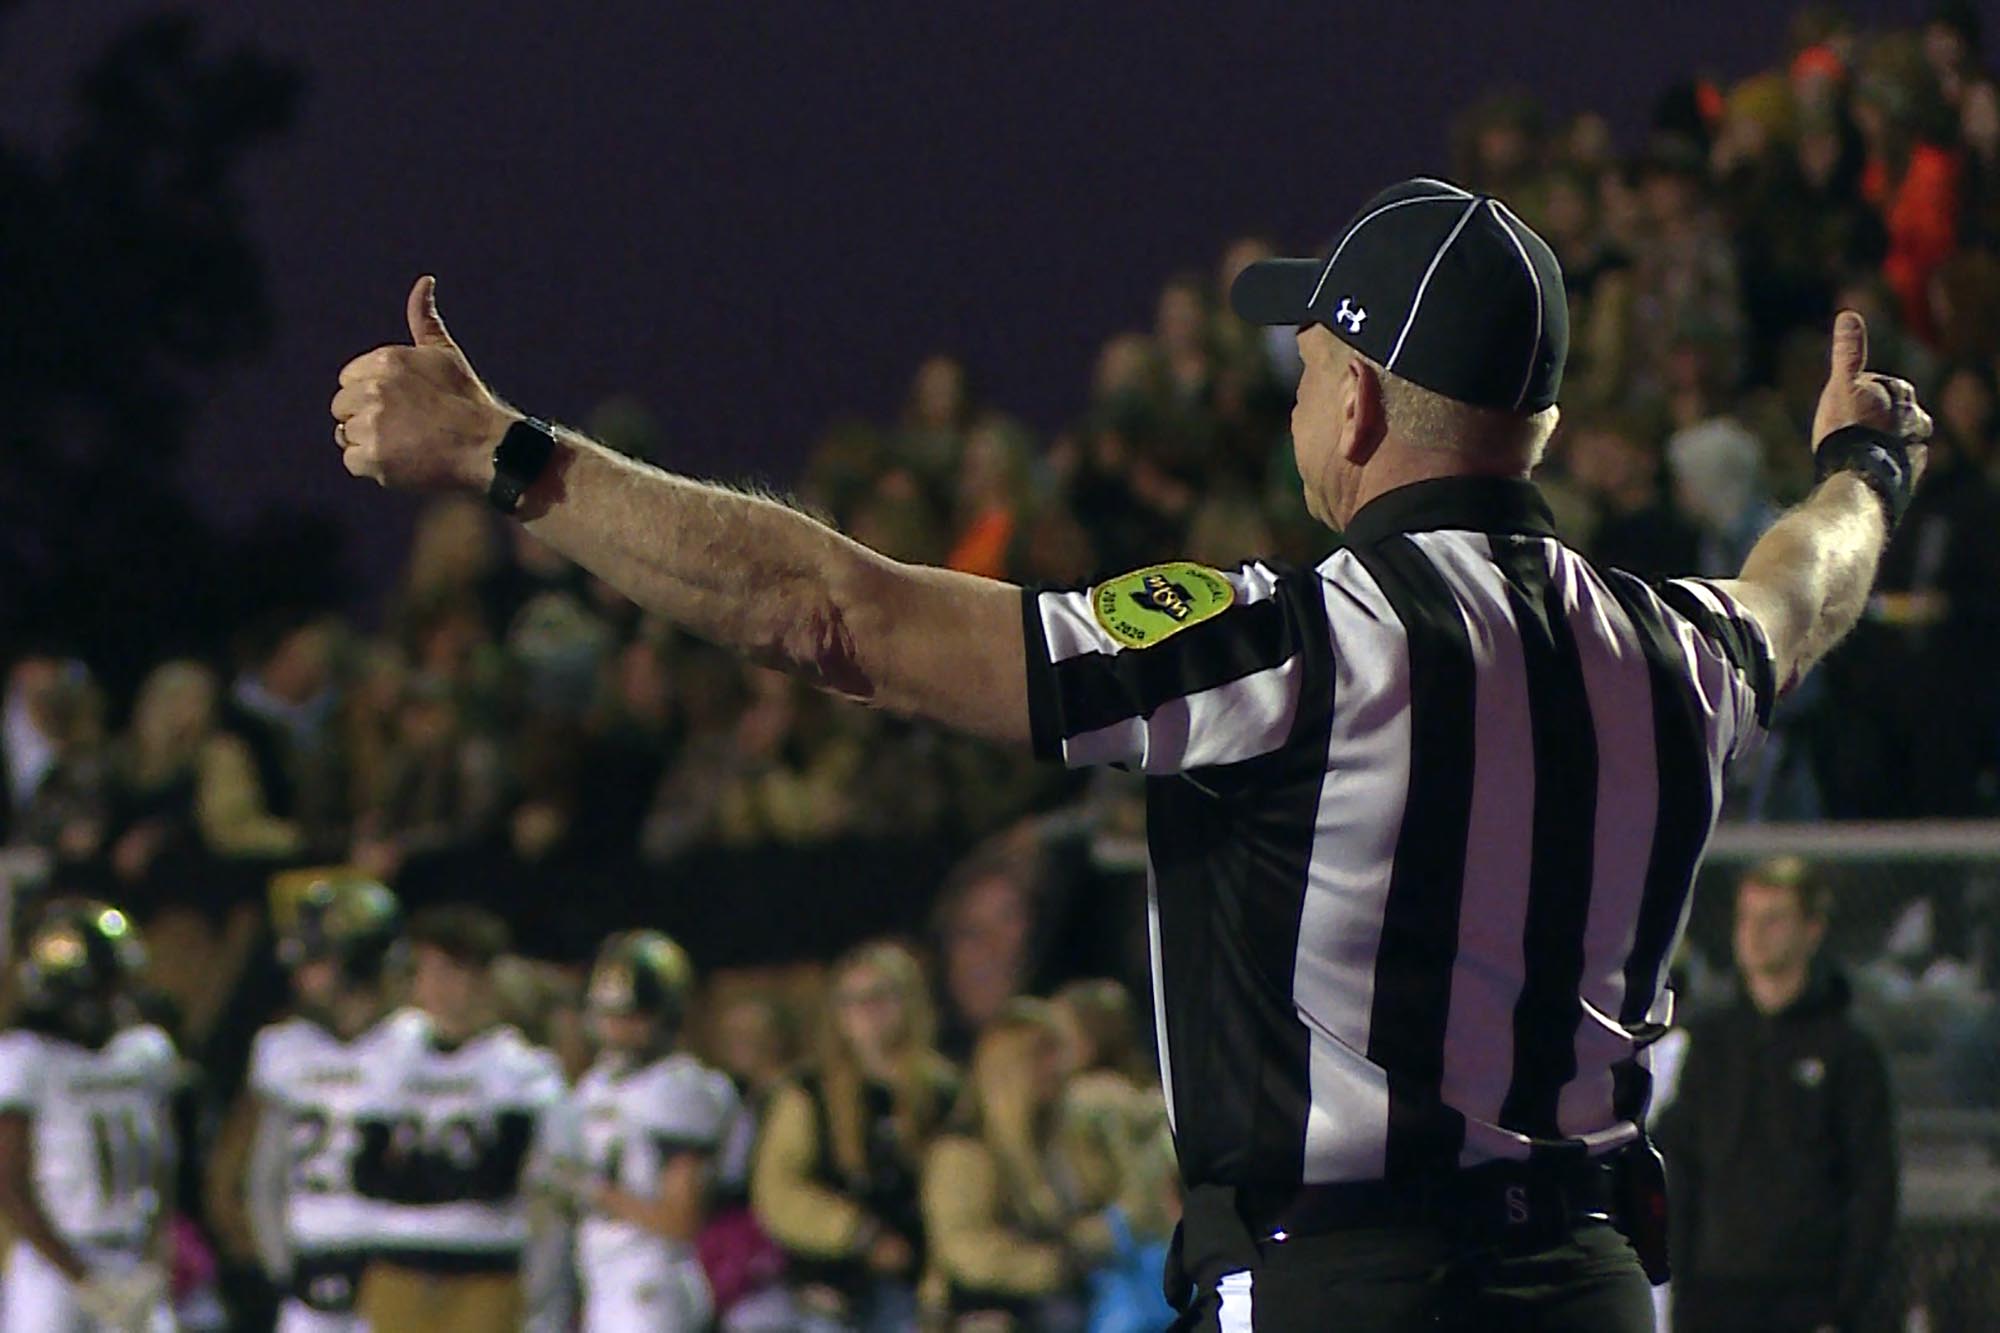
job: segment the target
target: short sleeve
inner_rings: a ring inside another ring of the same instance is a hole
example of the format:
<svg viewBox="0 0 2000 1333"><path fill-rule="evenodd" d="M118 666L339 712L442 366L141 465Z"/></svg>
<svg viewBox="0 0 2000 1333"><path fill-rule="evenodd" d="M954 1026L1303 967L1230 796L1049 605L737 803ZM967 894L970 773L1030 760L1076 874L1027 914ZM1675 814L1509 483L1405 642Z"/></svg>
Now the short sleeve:
<svg viewBox="0 0 2000 1333"><path fill-rule="evenodd" d="M1712 705L1723 741L1724 758L1734 761L1753 751L1769 728L1777 693L1774 655L1760 626L1743 606L1714 583L1702 578L1668 580L1655 586L1660 599L1672 613L1693 630L1697 648L1696 673L1711 676L1717 688L1703 692Z"/></svg>
<svg viewBox="0 0 2000 1333"><path fill-rule="evenodd" d="M29 1032L17 1030L0 1033L0 1113L35 1114L43 1104L47 1074L47 1050L45 1044Z"/></svg>
<svg viewBox="0 0 2000 1333"><path fill-rule="evenodd" d="M248 1081L253 1093L264 1101L282 1102L286 1099L284 1069L284 1044L281 1030L275 1027L267 1027L257 1033L253 1041L250 1055Z"/></svg>
<svg viewBox="0 0 2000 1333"><path fill-rule="evenodd" d="M164 1098L172 1096L179 1086L182 1072L178 1053L172 1039L163 1028L148 1026L140 1030L139 1048L148 1088L156 1095Z"/></svg>
<svg viewBox="0 0 2000 1333"><path fill-rule="evenodd" d="M1144 568L1085 588L1027 590L1023 597L1031 726L1037 756L1073 767L1112 765L1162 775L1252 759L1284 747L1296 723L1306 659L1312 653L1330 653L1322 611L1313 630L1307 601L1321 596L1317 578L1255 562L1229 573L1184 561Z"/></svg>
<svg viewBox="0 0 2000 1333"><path fill-rule="evenodd" d="M721 1149L736 1116L737 1098L733 1088L725 1078L709 1076L708 1071L682 1071L663 1085L658 1096L649 1098L637 1117L644 1132L651 1136L663 1158L692 1151L711 1155Z"/></svg>

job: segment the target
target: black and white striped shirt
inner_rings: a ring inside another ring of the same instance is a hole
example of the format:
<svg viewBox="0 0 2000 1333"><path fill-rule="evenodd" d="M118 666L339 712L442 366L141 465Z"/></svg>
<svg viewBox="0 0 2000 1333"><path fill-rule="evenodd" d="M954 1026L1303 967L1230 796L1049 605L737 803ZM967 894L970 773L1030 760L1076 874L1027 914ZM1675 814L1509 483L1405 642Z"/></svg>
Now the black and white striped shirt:
<svg viewBox="0 0 2000 1333"><path fill-rule="evenodd" d="M1312 571L1253 563L1231 573L1170 564L1081 590L1030 590L1026 600L1031 715L1038 752L1074 765L1116 764L1147 774L1151 952L1162 1067L1187 1184L1276 1185L1409 1177L1552 1149L1606 1151L1634 1139L1651 1089L1644 1047L1669 1019L1665 964L1684 927L1692 880L1719 807L1724 767L1761 737L1775 690L1769 649L1753 621L1715 586L1689 579L1655 585L1594 567L1558 541L1541 496L1528 481L1457 478L1408 485L1376 499L1355 516L1336 551Z"/></svg>

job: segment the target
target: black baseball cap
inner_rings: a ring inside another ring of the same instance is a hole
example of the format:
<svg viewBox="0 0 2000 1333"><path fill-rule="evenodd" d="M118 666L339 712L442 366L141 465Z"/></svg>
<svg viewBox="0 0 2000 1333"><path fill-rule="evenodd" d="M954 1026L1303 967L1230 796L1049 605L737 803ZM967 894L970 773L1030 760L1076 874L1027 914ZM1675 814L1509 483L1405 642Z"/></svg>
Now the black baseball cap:
<svg viewBox="0 0 2000 1333"><path fill-rule="evenodd" d="M1229 299L1236 313L1253 324L1322 325L1375 363L1418 385L1474 406L1524 414L1540 411L1557 401L1568 345L1568 315L1561 269L1549 245L1502 202L1436 178L1421 177L1399 183L1376 195L1343 227L1324 258L1269 258L1249 265L1234 282Z"/></svg>

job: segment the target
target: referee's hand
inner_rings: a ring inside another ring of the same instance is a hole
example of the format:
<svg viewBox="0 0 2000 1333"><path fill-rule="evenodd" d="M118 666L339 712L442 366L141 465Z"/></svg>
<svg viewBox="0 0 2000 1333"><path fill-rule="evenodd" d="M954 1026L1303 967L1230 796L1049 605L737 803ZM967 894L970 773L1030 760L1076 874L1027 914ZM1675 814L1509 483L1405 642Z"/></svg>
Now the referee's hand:
<svg viewBox="0 0 2000 1333"><path fill-rule="evenodd" d="M500 402L481 380L447 330L436 306L434 278L425 275L415 282L405 306L411 343L383 346L351 360L340 372L340 388L330 406L337 423L334 436L348 472L391 487L422 490L455 489L484 490L492 475L492 450L519 415Z"/></svg>
<svg viewBox="0 0 2000 1333"><path fill-rule="evenodd" d="M1916 400L1914 389L1909 381L1867 371L1867 332L1859 313L1846 309L1837 315L1832 336L1829 377L1817 405L1812 437L1815 450L1830 433L1850 425L1862 425L1900 437L1910 445L1909 454L1916 474L1920 476L1927 451L1921 445L1932 433L1932 419Z"/></svg>

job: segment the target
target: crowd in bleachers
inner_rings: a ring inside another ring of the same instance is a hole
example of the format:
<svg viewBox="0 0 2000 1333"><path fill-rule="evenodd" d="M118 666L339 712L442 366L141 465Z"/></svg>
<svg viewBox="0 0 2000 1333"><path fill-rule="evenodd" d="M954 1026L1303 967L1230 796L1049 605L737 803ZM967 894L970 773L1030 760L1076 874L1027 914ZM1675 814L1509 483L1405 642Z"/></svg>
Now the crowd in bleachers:
<svg viewBox="0 0 2000 1333"><path fill-rule="evenodd" d="M1081 1227L1098 1222L1046 1178L1034 1052L1061 1034L1073 1057L1102 992L1071 990L1053 1011L1019 998L1080 974L1133 971L1111 945L1082 962L1048 939L1064 876L1106 873L1141 817L1136 785L1117 774L1087 784L1014 755L833 701L684 637L470 500L438 500L425 509L383 625L364 628L322 607L275 607L206 659L160 662L129 699L111 699L59 643L10 645L0 711L0 844L34 849L35 878L124 904L155 928L155 959L219 1088L234 1091L248 1047L227 1033L277 1011L264 886L286 867L339 864L393 885L414 903L483 895L538 957L580 963L607 928L646 923L690 859L795 847L802 902L815 849L925 843L942 866L973 853L941 895L922 885L932 979L897 946L852 954L825 978L833 1003L813 1054L790 1041L799 1014L763 988L713 996L709 1047L768 1119L755 1183L766 1228L789 1249L848 1267L794 1270L849 1305L902 1299L869 1284L913 1273L892 1208L929 1218L936 1255L973 1275L1048 1276L1046 1296L1072 1298ZM1938 420L1929 476L1892 546L1866 621L1851 643L1781 706L1775 739L1729 797L1738 818L1975 816L2000 802L2000 100L1975 6L1946 4L1918 31L1870 33L1833 8L1808 8L1773 67L1731 84L1692 79L1659 98L1644 143L1620 146L1600 115L1552 119L1527 94L1498 94L1467 111L1454 134L1451 175L1504 198L1551 242L1564 266L1573 326L1561 424L1539 476L1565 537L1597 559L1648 574L1732 574L1761 530L1812 482L1805 438L1836 308L1865 313L1875 365L1912 380ZM798 502L889 555L1023 582L1072 581L1173 556L1225 565L1257 554L1312 562L1330 539L1303 511L1286 428L1296 360L1290 337L1241 324L1221 297L1247 262L1320 239L1241 237L1164 286L1146 325L1105 339L1075 419L1044 433L979 395L977 370L944 353L922 361L894 421L838 423L816 444L795 489ZM943 1137L956 1180L988 1180L991 1190L928 1195L914 1162L876 1162L859 1116ZM522 966L553 1046L583 1055L574 974ZM1099 1036L1096 1073L1071 1076L1082 1102L1124 1098L1144 1056ZM1171 1202L1142 1189L1121 1212L1151 1235ZM1080 1198L1105 1195L1100 1162L1064 1167ZM862 1037L874 1008L898 1012L893 1051ZM841 1205L825 1191L864 1194L897 1175L896 1199ZM615 416L606 439L643 453L645 430ZM1028 1233L1002 1237L982 1208L1027 1220ZM760 960L755 920L729 961ZM692 890L726 904L737 886L706 881ZM1076 872L1059 849L1081 839L1087 870Z"/></svg>
<svg viewBox="0 0 2000 1333"><path fill-rule="evenodd" d="M1984 70L1975 8L1948 5L1920 32L1867 35L1830 10L1804 13L1780 65L1728 87L1694 80L1661 98L1646 143L1622 154L1597 115L1552 122L1524 95L1498 95L1466 112L1456 136L1456 177L1504 197L1550 239L1564 264L1574 326L1562 425L1540 477L1568 538L1601 560L1647 573L1732 573L1759 530L1811 480L1804 436L1832 309L1852 305L1869 317L1875 363L1913 379L1940 423L1928 483L1893 547L1866 625L1814 686L1791 701L1776 744L1736 797L1738 811L1758 817L1966 815L1994 809L2000 709L2000 509L1993 478L2000 323L2000 94ZM165 662L111 710L84 665L55 654L16 653L5 696L5 829L131 895L177 857L345 859L385 876L474 847L532 866L622 858L660 864L696 845L811 842L848 834L940 837L961 848L1073 793L1065 782L1014 757L830 703L780 676L741 667L677 635L470 501L439 501L423 515L388 621L372 634L312 609L274 609L207 662ZM1077 418L1045 437L976 393L976 369L943 354L922 363L895 422L837 424L814 449L796 488L799 501L893 555L1026 582L1076 579L1173 555L1222 564L1260 553L1311 561L1327 539L1302 511L1288 443L1290 339L1240 324L1219 298L1238 269L1272 245L1248 236L1163 287L1149 327L1106 339Z"/></svg>

